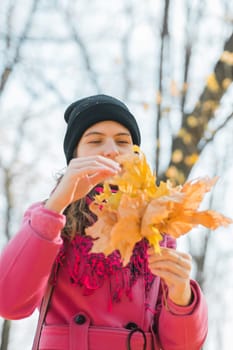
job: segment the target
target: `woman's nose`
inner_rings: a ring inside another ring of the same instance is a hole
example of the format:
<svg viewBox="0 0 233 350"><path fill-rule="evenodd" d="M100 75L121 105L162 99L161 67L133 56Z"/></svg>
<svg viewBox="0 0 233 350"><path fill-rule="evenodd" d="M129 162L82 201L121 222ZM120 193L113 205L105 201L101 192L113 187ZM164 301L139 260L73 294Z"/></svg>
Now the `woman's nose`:
<svg viewBox="0 0 233 350"><path fill-rule="evenodd" d="M113 141L115 140L108 140L110 141L106 142L105 147L103 151L103 155L106 157L113 158L117 156L118 154L119 156L119 151L117 146L115 142Z"/></svg>

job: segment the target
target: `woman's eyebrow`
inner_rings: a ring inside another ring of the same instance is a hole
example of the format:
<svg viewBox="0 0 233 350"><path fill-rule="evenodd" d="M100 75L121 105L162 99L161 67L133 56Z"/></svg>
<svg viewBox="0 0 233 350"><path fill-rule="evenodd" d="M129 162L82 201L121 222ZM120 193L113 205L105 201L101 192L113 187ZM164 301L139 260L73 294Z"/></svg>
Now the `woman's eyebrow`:
<svg viewBox="0 0 233 350"><path fill-rule="evenodd" d="M93 135L99 135L103 136L106 134L101 132L95 131L91 131L87 133L83 136L86 137ZM115 136L130 136L130 133L128 132L120 132L114 135Z"/></svg>
<svg viewBox="0 0 233 350"><path fill-rule="evenodd" d="M89 132L85 134L84 133L84 137L86 137L92 135L104 135L104 133L99 132L95 131L91 131Z"/></svg>
<svg viewBox="0 0 233 350"><path fill-rule="evenodd" d="M119 132L121 133L117 133L116 136L130 136L130 133L128 132Z"/></svg>

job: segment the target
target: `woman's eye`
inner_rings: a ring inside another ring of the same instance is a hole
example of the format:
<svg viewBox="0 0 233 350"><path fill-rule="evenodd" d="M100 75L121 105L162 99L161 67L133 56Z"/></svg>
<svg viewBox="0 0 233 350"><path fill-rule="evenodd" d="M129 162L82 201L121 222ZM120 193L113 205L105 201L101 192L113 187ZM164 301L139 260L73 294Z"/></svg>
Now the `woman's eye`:
<svg viewBox="0 0 233 350"><path fill-rule="evenodd" d="M101 143L101 140L92 140L88 142L91 144L97 144Z"/></svg>
<svg viewBox="0 0 233 350"><path fill-rule="evenodd" d="M129 144L129 141L125 140L120 140L118 141L117 142L117 143L122 144Z"/></svg>

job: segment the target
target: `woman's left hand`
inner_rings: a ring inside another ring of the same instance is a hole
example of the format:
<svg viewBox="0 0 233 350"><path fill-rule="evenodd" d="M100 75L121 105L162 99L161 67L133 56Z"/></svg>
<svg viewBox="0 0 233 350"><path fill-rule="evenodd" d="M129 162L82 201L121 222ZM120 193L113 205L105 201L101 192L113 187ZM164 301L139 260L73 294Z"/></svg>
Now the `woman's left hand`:
<svg viewBox="0 0 233 350"><path fill-rule="evenodd" d="M168 288L168 297L176 304L182 306L186 306L190 304L192 299L192 293L190 285L190 277L192 265L192 259L190 255L185 253L180 252L170 248L161 247L161 254L155 253L153 248L151 246L148 250L148 259L149 267L152 273L160 277L164 281Z"/></svg>

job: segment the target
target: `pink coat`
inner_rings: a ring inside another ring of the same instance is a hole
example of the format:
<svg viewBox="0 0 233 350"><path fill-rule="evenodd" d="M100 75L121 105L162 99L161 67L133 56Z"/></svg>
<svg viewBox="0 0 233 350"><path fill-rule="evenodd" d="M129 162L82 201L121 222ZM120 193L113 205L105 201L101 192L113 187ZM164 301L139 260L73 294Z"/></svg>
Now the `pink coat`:
<svg viewBox="0 0 233 350"><path fill-rule="evenodd" d="M72 264L74 249L79 249L78 245L72 250L68 248L66 259L63 255L63 241L60 236L60 232L65 223L65 217L44 208L42 204L36 203L26 211L22 225L19 231L4 250L0 260L0 315L7 319L20 319L31 315L35 309L40 307L41 303L54 261L60 261L59 273L54 274L55 286L43 329L40 344L40 350L121 350L126 349L139 350L143 349L144 335L147 342L146 350L200 350L207 334L207 309L206 302L198 285L195 281L191 281L194 298L192 304L186 307L176 306L168 297L166 303L162 302L160 280L156 276L153 281L148 278L146 286L145 276L139 274L130 287L129 270L119 271L108 278L105 274L101 275L102 267L101 264L95 279L91 279L90 260L84 265ZM175 241L166 236L163 245L175 248ZM136 323L140 331L131 332ZM130 347L126 347L130 336ZM95 280L97 285L93 286ZM90 257L90 252L86 257Z"/></svg>

